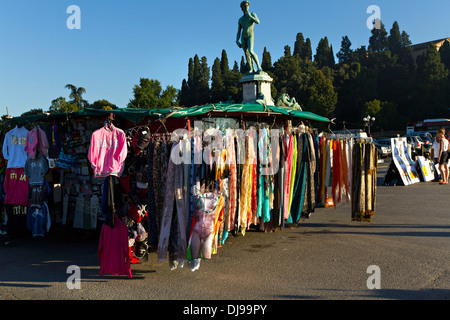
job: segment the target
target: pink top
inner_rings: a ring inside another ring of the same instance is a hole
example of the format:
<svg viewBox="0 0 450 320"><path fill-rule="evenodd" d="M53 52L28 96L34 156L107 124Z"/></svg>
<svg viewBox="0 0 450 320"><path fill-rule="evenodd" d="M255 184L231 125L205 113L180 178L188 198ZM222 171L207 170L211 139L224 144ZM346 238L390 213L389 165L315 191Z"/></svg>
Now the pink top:
<svg viewBox="0 0 450 320"><path fill-rule="evenodd" d="M4 188L5 194L4 204L18 205L22 205L24 206L28 205L28 191L29 187L28 180L24 172L24 168L7 168L5 172Z"/></svg>
<svg viewBox="0 0 450 320"><path fill-rule="evenodd" d="M29 158L35 159L38 152L47 157L47 152L49 147L49 143L46 134L39 126L35 126L32 130L28 132L24 150L27 152Z"/></svg>
<svg viewBox="0 0 450 320"><path fill-rule="evenodd" d="M112 175L120 177L127 154L127 149L126 136L124 131L111 125L110 127L105 126L97 130L92 134L91 143L88 154L88 158L92 166L95 177L104 177Z"/></svg>
<svg viewBox="0 0 450 320"><path fill-rule="evenodd" d="M128 230L126 225L114 214L114 229L104 224L103 224L100 236L98 252L98 256L100 263L100 274L102 277L104 273L115 275L125 275L129 278L132 278L128 242Z"/></svg>

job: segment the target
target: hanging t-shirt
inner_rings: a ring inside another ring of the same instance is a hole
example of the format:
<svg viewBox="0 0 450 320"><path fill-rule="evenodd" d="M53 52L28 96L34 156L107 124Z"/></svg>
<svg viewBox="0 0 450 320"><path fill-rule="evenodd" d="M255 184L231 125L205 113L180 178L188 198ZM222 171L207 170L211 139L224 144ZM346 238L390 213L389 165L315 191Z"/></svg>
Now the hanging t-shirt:
<svg viewBox="0 0 450 320"><path fill-rule="evenodd" d="M8 161L7 168L23 168L27 159L27 154L25 148L27 137L29 130L24 127L20 127L16 126L15 128L7 132L4 139L2 153L3 151L3 157Z"/></svg>
<svg viewBox="0 0 450 320"><path fill-rule="evenodd" d="M5 194L4 204L21 205L26 206L28 203L28 187L29 189L28 179L24 172L24 168L7 168L5 174L4 188Z"/></svg>
<svg viewBox="0 0 450 320"><path fill-rule="evenodd" d="M122 173L124 164L127 154L127 149L126 136L124 131L112 125L108 126L105 126L97 130L92 134L91 143L88 154L88 158L92 166L95 177L105 177L111 175L120 177Z"/></svg>

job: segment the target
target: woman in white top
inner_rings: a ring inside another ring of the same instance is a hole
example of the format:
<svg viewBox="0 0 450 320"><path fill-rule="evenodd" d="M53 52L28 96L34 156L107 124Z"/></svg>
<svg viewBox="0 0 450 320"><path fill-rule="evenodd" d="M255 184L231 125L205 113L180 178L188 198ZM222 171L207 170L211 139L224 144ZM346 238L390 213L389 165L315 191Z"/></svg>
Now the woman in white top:
<svg viewBox="0 0 450 320"><path fill-rule="evenodd" d="M436 168L437 169L438 169L439 165L439 160L438 162L440 151L440 145L438 135L439 135L437 132L436 136L433 141L431 150L431 154L433 162ZM435 181L443 182L442 177L441 172L438 170L435 170Z"/></svg>
<svg viewBox="0 0 450 320"><path fill-rule="evenodd" d="M442 178L442 182L439 183L442 184L448 184L448 164L447 166L448 158L448 154L449 142L445 137L445 129L439 129L437 135L436 134L436 139L439 143L439 152L438 157L439 169L441 172Z"/></svg>

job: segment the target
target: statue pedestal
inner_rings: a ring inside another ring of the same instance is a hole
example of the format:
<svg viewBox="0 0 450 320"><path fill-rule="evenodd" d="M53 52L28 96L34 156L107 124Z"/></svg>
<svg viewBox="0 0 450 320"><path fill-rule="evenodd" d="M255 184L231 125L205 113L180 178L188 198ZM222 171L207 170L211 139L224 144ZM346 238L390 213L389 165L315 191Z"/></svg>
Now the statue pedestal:
<svg viewBox="0 0 450 320"><path fill-rule="evenodd" d="M243 86L243 104L248 103L258 103L255 101L264 97L267 105L275 105L273 100L271 96L271 84L273 80L268 74L264 72L259 72L261 73L246 74L239 80Z"/></svg>

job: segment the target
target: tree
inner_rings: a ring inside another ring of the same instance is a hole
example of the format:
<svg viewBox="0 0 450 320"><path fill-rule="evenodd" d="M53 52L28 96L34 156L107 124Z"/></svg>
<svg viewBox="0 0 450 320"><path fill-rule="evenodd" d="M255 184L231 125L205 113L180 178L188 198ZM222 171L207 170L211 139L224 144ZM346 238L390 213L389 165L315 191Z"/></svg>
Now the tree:
<svg viewBox="0 0 450 320"><path fill-rule="evenodd" d="M188 79L183 79L179 98L179 102L181 106L188 107L193 106L194 102L194 68L194 62L193 58L189 58L188 65Z"/></svg>
<svg viewBox="0 0 450 320"><path fill-rule="evenodd" d="M394 130L398 128L398 123L406 123L407 121L406 117L398 112L396 104L391 102L385 101L381 102L380 100L375 99L365 103L365 108L363 116L371 115L376 118L374 125L376 129L381 130Z"/></svg>
<svg viewBox="0 0 450 320"><path fill-rule="evenodd" d="M244 56L241 56L240 66L240 70L239 68L241 74L244 74L248 72L249 71L247 65L245 61Z"/></svg>
<svg viewBox="0 0 450 320"><path fill-rule="evenodd" d="M302 49L300 53L300 57L307 60L312 61L312 47L310 38L307 38L304 45L303 45Z"/></svg>
<svg viewBox="0 0 450 320"><path fill-rule="evenodd" d="M335 63L333 51L332 46L330 47L327 37L323 37L319 42L314 59L314 60L317 64L319 68L325 67L326 66L331 68L334 67Z"/></svg>
<svg viewBox="0 0 450 320"><path fill-rule="evenodd" d="M435 44L431 43L428 48L426 56L419 59L419 63L417 71L419 76L423 81L423 85L428 86L436 86L440 80L447 78L449 71L441 61L441 57L439 53Z"/></svg>
<svg viewBox="0 0 450 320"><path fill-rule="evenodd" d="M268 52L266 47L265 46L263 52L262 57L262 61L261 66L264 71L267 72L272 70L272 61L271 57L270 52Z"/></svg>
<svg viewBox="0 0 450 320"><path fill-rule="evenodd" d="M439 52L440 54L441 61L445 66L448 69L450 69L450 43L447 39L440 48Z"/></svg>
<svg viewBox="0 0 450 320"><path fill-rule="evenodd" d="M419 56L416 60L417 66L414 79L413 87L411 91L413 104L411 108L411 117L422 119L425 117L440 117L448 112L448 106L447 79L449 71L441 61L440 55L435 45L432 43L428 48L426 55Z"/></svg>
<svg viewBox="0 0 450 320"><path fill-rule="evenodd" d="M332 115L337 101L337 95L333 87L332 77L328 74L324 74L312 61L300 59L295 56L284 56L274 63L274 85L278 94L286 93L291 97L295 97L298 103L302 106L304 110L314 112L321 115L328 116Z"/></svg>
<svg viewBox="0 0 450 320"><path fill-rule="evenodd" d="M352 57L353 50L352 52L351 47L352 44L347 35L342 38L341 44L341 48L339 52L337 53L337 57L339 61L339 63L349 63Z"/></svg>
<svg viewBox="0 0 450 320"><path fill-rule="evenodd" d="M198 104L203 104L210 103L210 89L209 85L210 77L210 70L207 63L207 59L204 55L201 59L199 79L198 80L199 100L195 103Z"/></svg>
<svg viewBox="0 0 450 320"><path fill-rule="evenodd" d="M97 109L110 110L117 109L117 106L114 104L105 99L100 99L102 100L98 100L88 106L91 108Z"/></svg>
<svg viewBox="0 0 450 320"><path fill-rule="evenodd" d="M68 102L71 104L75 104L76 105L78 110L82 109L88 105L88 102L82 98L82 95L86 92L85 88L81 87L77 87L71 84L66 84L65 88L69 89L71 92L69 96L72 100Z"/></svg>
<svg viewBox="0 0 450 320"><path fill-rule="evenodd" d="M162 90L161 82L155 79L140 78L140 84L134 86L133 91L134 99L130 100L127 106L130 108L140 108L144 109L163 108L168 108L174 105L177 99L178 93L176 89L172 86L167 86L165 90Z"/></svg>
<svg viewBox="0 0 450 320"><path fill-rule="evenodd" d="M369 51L375 52L380 52L386 50L388 47L388 43L387 32L386 32L384 24L380 21L379 20L380 25L380 29L374 28L372 29L371 34L372 34L370 38L369 39Z"/></svg>
<svg viewBox="0 0 450 320"><path fill-rule="evenodd" d="M49 108L48 112L51 113L60 113L80 111L75 103L68 103L64 97L59 97L51 101L51 105Z"/></svg>
<svg viewBox="0 0 450 320"><path fill-rule="evenodd" d="M35 115L39 114L43 114L43 110L40 108L34 108L36 109L31 109L28 111L21 114L21 116Z"/></svg>
<svg viewBox="0 0 450 320"><path fill-rule="evenodd" d="M390 30L390 35L389 33L387 44L388 42L388 48L394 56L395 55L399 55L401 54L402 44L402 40L399 26L396 20L393 24L392 28Z"/></svg>
<svg viewBox="0 0 450 320"><path fill-rule="evenodd" d="M226 51L223 48L221 55L220 63L220 67L222 75L226 77L229 71L230 71L229 67L229 63Z"/></svg>
<svg viewBox="0 0 450 320"><path fill-rule="evenodd" d="M304 37L302 33L298 33L296 37L296 42L295 40L294 46L293 55L297 55L300 56L303 50L304 45L305 47L305 42Z"/></svg>
<svg viewBox="0 0 450 320"><path fill-rule="evenodd" d="M225 101L226 97L226 89L224 84L224 80L222 74L221 61L218 57L214 61L212 69L211 88L211 100L214 102Z"/></svg>
<svg viewBox="0 0 450 320"><path fill-rule="evenodd" d="M412 70L413 66L413 59L411 53L412 52L411 43L409 36L405 31L400 32L400 29L397 21L395 21L390 31L390 33L387 39L388 46L387 48L391 53L394 58L397 59L397 64L403 65Z"/></svg>
<svg viewBox="0 0 450 320"><path fill-rule="evenodd" d="M334 89L332 79L325 76L321 70L315 70L308 84L309 94L308 100L305 106L307 110L324 116L329 117L333 116L335 108L337 101L337 94Z"/></svg>
<svg viewBox="0 0 450 320"><path fill-rule="evenodd" d="M291 55L291 49L289 45L286 45L284 48L284 57L290 57Z"/></svg>

